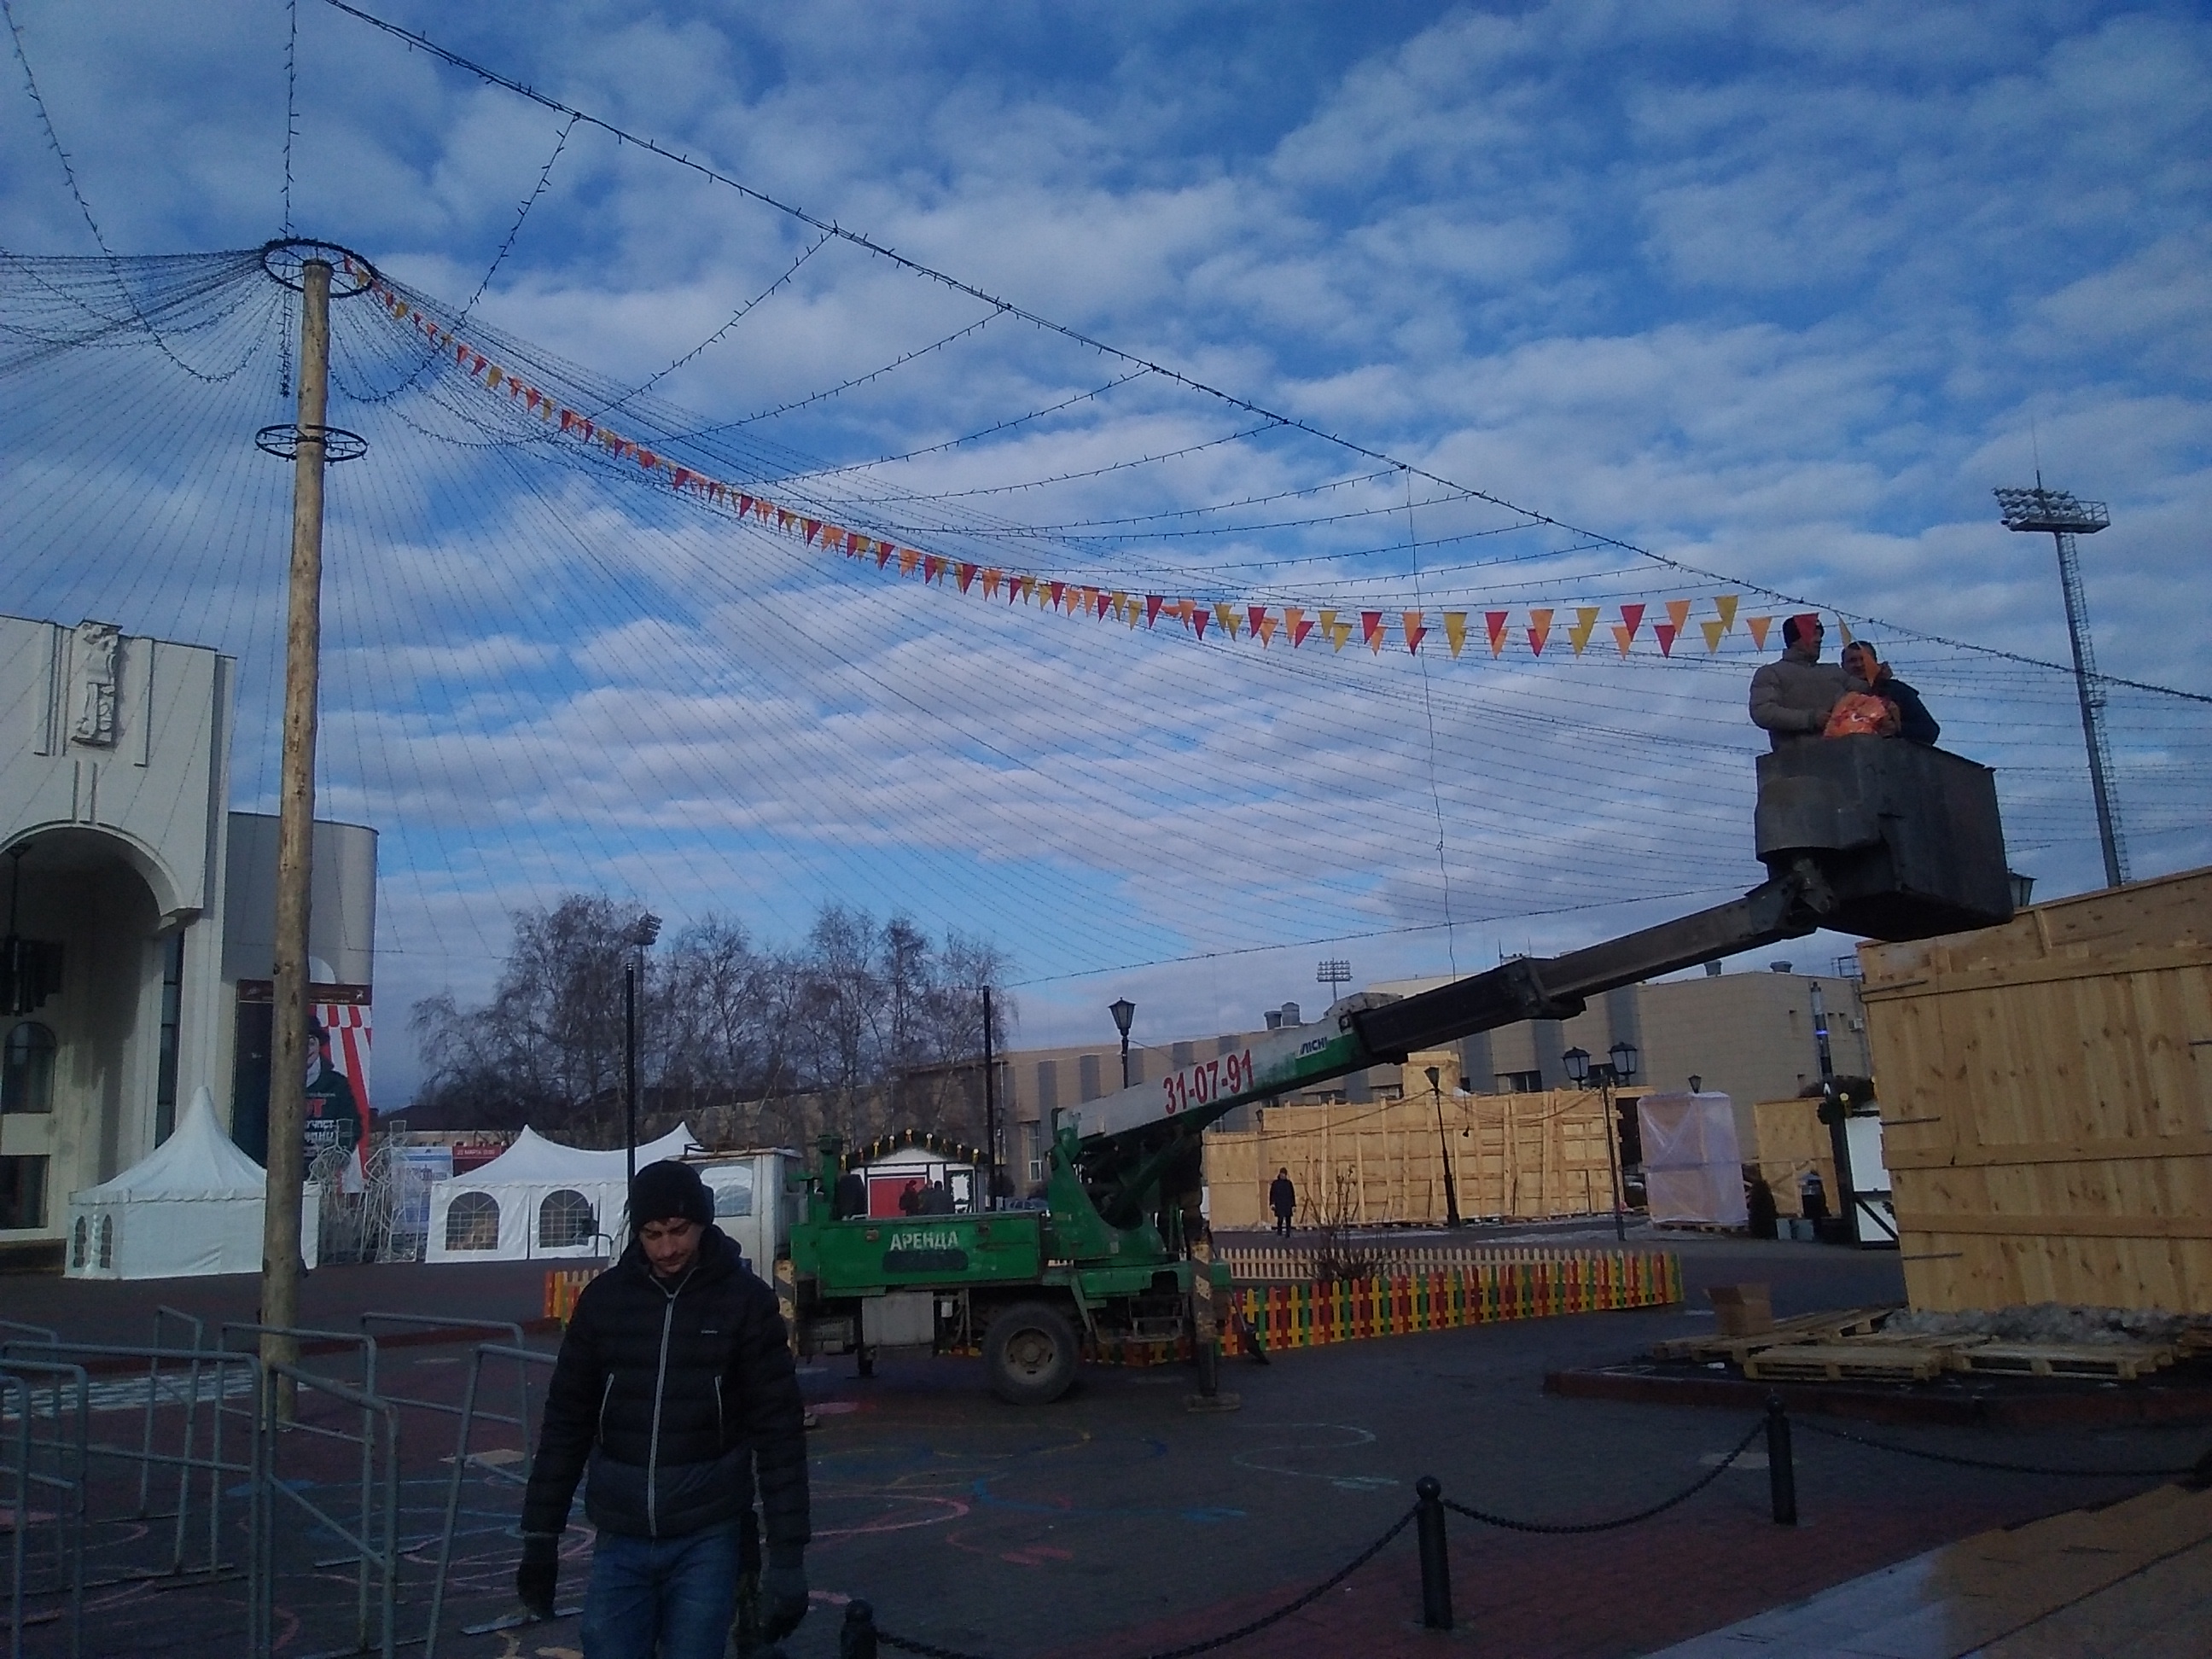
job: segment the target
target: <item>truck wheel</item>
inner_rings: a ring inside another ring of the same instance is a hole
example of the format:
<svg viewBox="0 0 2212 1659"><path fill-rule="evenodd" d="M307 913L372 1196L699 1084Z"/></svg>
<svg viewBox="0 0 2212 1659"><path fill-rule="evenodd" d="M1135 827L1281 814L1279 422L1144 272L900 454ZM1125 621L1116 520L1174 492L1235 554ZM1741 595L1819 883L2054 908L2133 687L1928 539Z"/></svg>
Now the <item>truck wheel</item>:
<svg viewBox="0 0 2212 1659"><path fill-rule="evenodd" d="M1018 1405L1044 1405L1059 1398L1073 1382L1079 1354L1076 1333L1066 1316L1055 1307L1038 1301L1018 1304L999 1313L988 1327L984 1343L984 1360L993 1391L1007 1402Z"/></svg>

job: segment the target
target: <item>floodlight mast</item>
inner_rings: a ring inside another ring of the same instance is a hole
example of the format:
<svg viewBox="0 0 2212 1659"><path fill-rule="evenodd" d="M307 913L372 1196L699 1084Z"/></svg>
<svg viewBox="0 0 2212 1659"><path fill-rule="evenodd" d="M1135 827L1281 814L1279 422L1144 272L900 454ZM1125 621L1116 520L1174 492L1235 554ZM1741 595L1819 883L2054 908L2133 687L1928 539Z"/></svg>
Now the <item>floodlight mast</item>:
<svg viewBox="0 0 2212 1659"><path fill-rule="evenodd" d="M2098 532L2111 524L2106 503L2080 501L2069 492L2045 489L2039 473L2034 488L2001 488L1995 489L2004 526L2012 532L2048 532L2055 541L2107 885L2118 887L2129 880L2126 852L2110 786L2111 755L2101 718L2106 700L2094 655L2075 537Z"/></svg>

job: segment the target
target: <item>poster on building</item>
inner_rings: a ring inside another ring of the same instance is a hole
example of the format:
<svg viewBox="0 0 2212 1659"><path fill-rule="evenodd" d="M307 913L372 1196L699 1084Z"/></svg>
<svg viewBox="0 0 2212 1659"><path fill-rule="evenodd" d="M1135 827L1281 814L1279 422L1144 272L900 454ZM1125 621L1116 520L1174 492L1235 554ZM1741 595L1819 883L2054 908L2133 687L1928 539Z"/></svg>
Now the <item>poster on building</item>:
<svg viewBox="0 0 2212 1659"><path fill-rule="evenodd" d="M418 1241L428 1234L432 1186L454 1174L453 1148L444 1146L407 1146L394 1148L392 1158L392 1232L394 1237ZM421 1260L419 1241L407 1259Z"/></svg>
<svg viewBox="0 0 2212 1659"><path fill-rule="evenodd" d="M342 1191L356 1194L363 1191L373 1118L368 1085L373 1022L369 986L317 983L310 985L304 1084L303 1152L305 1167L313 1171L318 1157L335 1147L348 1155L336 1174ZM238 986L240 1038L235 1060L234 1133L241 1148L265 1161L266 1121L274 987L268 981L240 981Z"/></svg>

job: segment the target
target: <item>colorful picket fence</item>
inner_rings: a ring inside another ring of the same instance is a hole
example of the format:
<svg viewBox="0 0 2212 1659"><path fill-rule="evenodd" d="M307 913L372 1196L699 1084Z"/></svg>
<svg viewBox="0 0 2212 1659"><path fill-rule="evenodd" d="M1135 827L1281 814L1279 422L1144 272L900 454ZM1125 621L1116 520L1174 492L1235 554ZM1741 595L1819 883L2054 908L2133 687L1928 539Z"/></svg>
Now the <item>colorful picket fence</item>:
<svg viewBox="0 0 2212 1659"><path fill-rule="evenodd" d="M1535 1260L1472 1262L1452 1268L1359 1280L1242 1285L1236 1294L1244 1322L1268 1352L1524 1319L1669 1305L1683 1300L1681 1261L1670 1252L1569 1252ZM1232 1352L1243 1352L1243 1335L1232 1329L1224 1344Z"/></svg>
<svg viewBox="0 0 2212 1659"><path fill-rule="evenodd" d="M602 1269L597 1267L586 1268L553 1269L546 1272L544 1300L544 1314L546 1318L560 1321L565 1327L583 1289Z"/></svg>

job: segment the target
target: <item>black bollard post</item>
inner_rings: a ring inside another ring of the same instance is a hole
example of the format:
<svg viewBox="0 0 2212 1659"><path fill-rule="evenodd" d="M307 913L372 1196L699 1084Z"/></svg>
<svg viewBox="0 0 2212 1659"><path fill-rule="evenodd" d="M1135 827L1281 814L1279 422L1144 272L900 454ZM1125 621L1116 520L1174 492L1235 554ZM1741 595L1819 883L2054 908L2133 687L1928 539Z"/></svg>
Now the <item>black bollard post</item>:
<svg viewBox="0 0 2212 1659"><path fill-rule="evenodd" d="M1766 1434L1772 1518L1778 1525L1796 1526L1798 1521L1790 1426L1779 1394L1770 1394L1767 1402Z"/></svg>
<svg viewBox="0 0 2212 1659"><path fill-rule="evenodd" d="M1450 1630L1453 1625L1445 1517L1439 1482L1432 1476L1423 1476L1417 1483L1417 1532L1421 1577L1422 1622L1425 1628Z"/></svg>
<svg viewBox="0 0 2212 1659"><path fill-rule="evenodd" d="M848 1602L838 1642L838 1659L878 1659L878 1633L874 1624L872 1604L862 1599Z"/></svg>

